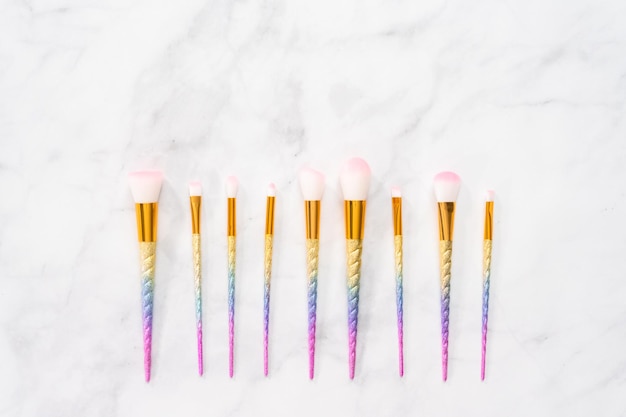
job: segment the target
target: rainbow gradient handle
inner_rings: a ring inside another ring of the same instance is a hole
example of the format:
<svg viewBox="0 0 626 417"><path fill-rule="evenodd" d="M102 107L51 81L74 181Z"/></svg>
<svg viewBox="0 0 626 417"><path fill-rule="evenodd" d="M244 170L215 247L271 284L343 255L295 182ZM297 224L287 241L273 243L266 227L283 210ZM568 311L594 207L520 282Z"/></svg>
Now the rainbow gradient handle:
<svg viewBox="0 0 626 417"><path fill-rule="evenodd" d="M481 360L481 380L485 380L485 368L486 358L487 338L489 301L490 279L491 271L492 240L485 239L483 243L483 283L482 306L482 337Z"/></svg>
<svg viewBox="0 0 626 417"><path fill-rule="evenodd" d="M156 242L139 242L140 248L142 303L143 338L144 352L144 367L145 381L149 383L151 376L151 358L152 336L154 288L156 249Z"/></svg>
<svg viewBox="0 0 626 417"><path fill-rule="evenodd" d="M234 372L234 349L235 307L235 273L236 261L235 263L236 255L236 240L235 236L228 236L228 304L229 326L229 375L232 379Z"/></svg>
<svg viewBox="0 0 626 417"><path fill-rule="evenodd" d="M202 320L202 303L201 280L201 235L197 233L192 234L193 257L194 279L195 307L197 339L198 370L199 375L203 375L203 343Z"/></svg>
<svg viewBox="0 0 626 417"><path fill-rule="evenodd" d="M265 248L264 271L264 335L263 339L264 347L264 375L267 376L269 368L268 361L269 328L270 306L271 273L272 263L273 235L269 234L265 234Z"/></svg>
<svg viewBox="0 0 626 417"><path fill-rule="evenodd" d="M398 336L399 372L400 376L404 376L404 360L403 337L403 262L402 235L395 235L394 239L395 271L396 289L397 324Z"/></svg>
<svg viewBox="0 0 626 417"><path fill-rule="evenodd" d="M452 245L452 241L446 240L440 240L439 246L440 256L440 279L441 301L441 331L442 353L442 378L446 382L448 373L448 351L450 302L450 289L451 267Z"/></svg>
<svg viewBox="0 0 626 417"><path fill-rule="evenodd" d="M350 379L354 379L355 371L357 338L359 297L361 266L362 244L362 239L347 239L347 263L348 261L347 278L348 306L348 326L349 348L349 375Z"/></svg>
<svg viewBox="0 0 626 417"><path fill-rule="evenodd" d="M309 378L314 379L315 357L316 325L317 291L318 281L319 239L306 239L307 265L307 279L308 319L308 337L309 359Z"/></svg>

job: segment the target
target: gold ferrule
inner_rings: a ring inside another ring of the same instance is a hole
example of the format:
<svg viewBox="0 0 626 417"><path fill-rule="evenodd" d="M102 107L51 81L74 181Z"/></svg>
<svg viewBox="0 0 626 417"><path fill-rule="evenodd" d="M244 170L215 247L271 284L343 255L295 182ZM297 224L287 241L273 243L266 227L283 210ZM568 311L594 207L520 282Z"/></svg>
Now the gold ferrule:
<svg viewBox="0 0 626 417"><path fill-rule="evenodd" d="M362 240L364 236L365 215L366 209L366 200L345 200L344 205L345 218L346 236L347 239L357 239Z"/></svg>
<svg viewBox="0 0 626 417"><path fill-rule="evenodd" d="M236 198L228 198L228 219L227 232L227 236L236 236Z"/></svg>
<svg viewBox="0 0 626 417"><path fill-rule="evenodd" d="M155 202L153 203L138 203L135 205L136 209L136 214L138 237L139 242L156 242L157 236L158 205L159 204Z"/></svg>
<svg viewBox="0 0 626 417"><path fill-rule="evenodd" d="M192 221L192 234L200 234L200 218L201 200L201 196L190 196L191 215Z"/></svg>
<svg viewBox="0 0 626 417"><path fill-rule="evenodd" d="M274 231L274 214L275 196L268 196L266 206L266 220L265 235L273 235Z"/></svg>
<svg viewBox="0 0 626 417"><path fill-rule="evenodd" d="M305 217L306 235L306 239L319 239L320 226L320 222L321 200L305 200Z"/></svg>
<svg viewBox="0 0 626 417"><path fill-rule="evenodd" d="M494 203L495 202L491 201L486 202L485 211L484 235L484 240L492 240L493 228L493 211Z"/></svg>
<svg viewBox="0 0 626 417"><path fill-rule="evenodd" d="M394 235L397 236L402 235L402 197L392 197L392 209L393 215Z"/></svg>
<svg viewBox="0 0 626 417"><path fill-rule="evenodd" d="M454 224L455 206L455 202L438 202L438 213L439 235L439 239L442 241L452 241L453 239Z"/></svg>

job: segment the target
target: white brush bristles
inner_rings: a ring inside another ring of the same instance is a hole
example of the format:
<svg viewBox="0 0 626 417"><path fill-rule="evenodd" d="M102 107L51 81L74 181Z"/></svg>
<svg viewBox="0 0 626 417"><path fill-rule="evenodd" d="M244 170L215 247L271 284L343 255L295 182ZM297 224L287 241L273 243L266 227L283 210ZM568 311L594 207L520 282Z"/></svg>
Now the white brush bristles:
<svg viewBox="0 0 626 417"><path fill-rule="evenodd" d="M495 194L494 190L488 190L486 194L486 202L493 202L494 200Z"/></svg>
<svg viewBox="0 0 626 417"><path fill-rule="evenodd" d="M324 192L325 184L325 176L320 172L310 168L304 168L300 170L299 176L299 180L302 194L305 201L316 201L321 200Z"/></svg>
<svg viewBox="0 0 626 417"><path fill-rule="evenodd" d="M202 194L202 187L200 182L198 181L193 181L189 183L189 192L190 196L201 196Z"/></svg>
<svg viewBox="0 0 626 417"><path fill-rule="evenodd" d="M392 187L391 188L391 193L392 197L399 198L401 197L401 191L399 187L395 186L394 186Z"/></svg>
<svg viewBox="0 0 626 417"><path fill-rule="evenodd" d="M267 191L267 196L270 197L275 197L276 195L276 187L274 183L270 183L268 186Z"/></svg>
<svg viewBox="0 0 626 417"><path fill-rule="evenodd" d="M436 198L438 202L456 202L456 201L460 188L461 181L459 176L453 172L441 172L434 177L434 189Z"/></svg>
<svg viewBox="0 0 626 417"><path fill-rule="evenodd" d="M136 171L129 174L128 178L131 191L135 203L151 203L158 202L163 180L163 174L161 171L151 170L149 171Z"/></svg>
<svg viewBox="0 0 626 417"><path fill-rule="evenodd" d="M340 182L343 192L344 200L355 200L359 201L366 200L368 194L371 175L371 171L369 166L366 161L360 158L351 158L345 164L340 175Z"/></svg>
<svg viewBox="0 0 626 417"><path fill-rule="evenodd" d="M226 194L228 198L236 198L238 189L238 181L236 177L234 176L229 176L226 181Z"/></svg>

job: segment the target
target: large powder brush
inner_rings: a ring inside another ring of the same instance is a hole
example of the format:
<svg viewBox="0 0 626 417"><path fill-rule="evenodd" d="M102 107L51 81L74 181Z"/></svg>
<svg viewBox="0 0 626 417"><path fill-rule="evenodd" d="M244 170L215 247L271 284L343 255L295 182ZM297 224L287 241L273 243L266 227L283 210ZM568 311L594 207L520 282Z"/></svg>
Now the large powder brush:
<svg viewBox="0 0 626 417"><path fill-rule="evenodd" d="M133 198L135 202L135 207L140 254L141 276L141 288L142 310L144 357L144 373L146 382L150 382L151 374L151 363L152 341L154 288L158 215L158 202L163 180L163 173L159 171L137 171L129 174L128 178Z"/></svg>

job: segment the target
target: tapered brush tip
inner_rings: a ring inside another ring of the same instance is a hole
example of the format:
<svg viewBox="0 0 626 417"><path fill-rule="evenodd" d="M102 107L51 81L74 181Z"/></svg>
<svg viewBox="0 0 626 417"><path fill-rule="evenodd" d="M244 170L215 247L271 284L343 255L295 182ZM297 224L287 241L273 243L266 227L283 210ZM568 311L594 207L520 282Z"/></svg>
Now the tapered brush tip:
<svg viewBox="0 0 626 417"><path fill-rule="evenodd" d="M156 170L145 170L143 171L137 171L131 172L128 176L129 183L135 203L151 203L158 202L163 180L163 172Z"/></svg>
<svg viewBox="0 0 626 417"><path fill-rule="evenodd" d="M489 202L493 202L494 200L495 195L495 191L493 190L488 190L486 193L486 201Z"/></svg>
<svg viewBox="0 0 626 417"><path fill-rule="evenodd" d="M236 198L238 189L238 181L236 177L234 176L229 176L226 181L226 189L225 187L226 193L228 198Z"/></svg>
<svg viewBox="0 0 626 417"><path fill-rule="evenodd" d="M198 181L193 181L189 183L189 192L190 196L201 196L202 194L202 187L200 182Z"/></svg>
<svg viewBox="0 0 626 417"><path fill-rule="evenodd" d="M309 201L317 201L322 199L325 186L325 178L322 173L311 168L306 167L301 169L299 173L299 180L302 193L304 200Z"/></svg>
<svg viewBox="0 0 626 417"><path fill-rule="evenodd" d="M268 186L267 191L267 196L270 197L275 197L276 195L276 187L274 183L270 183Z"/></svg>
<svg viewBox="0 0 626 417"><path fill-rule="evenodd" d="M340 179L341 187L343 192L344 200L366 200L368 194L371 176L371 170L366 161L360 158L350 158L345 164L340 175Z"/></svg>
<svg viewBox="0 0 626 417"><path fill-rule="evenodd" d="M400 198L401 196L401 191L399 187L398 186L395 186L391 187L391 193L392 197L396 198Z"/></svg>
<svg viewBox="0 0 626 417"><path fill-rule="evenodd" d="M457 197L460 189L461 179L456 173L447 171L445 172L441 172L434 177L434 189L437 201L440 202L456 202Z"/></svg>

